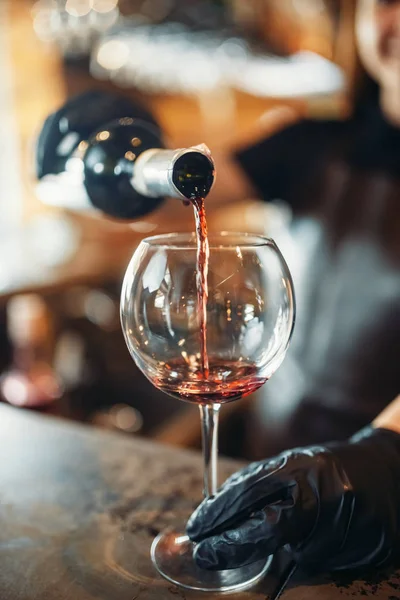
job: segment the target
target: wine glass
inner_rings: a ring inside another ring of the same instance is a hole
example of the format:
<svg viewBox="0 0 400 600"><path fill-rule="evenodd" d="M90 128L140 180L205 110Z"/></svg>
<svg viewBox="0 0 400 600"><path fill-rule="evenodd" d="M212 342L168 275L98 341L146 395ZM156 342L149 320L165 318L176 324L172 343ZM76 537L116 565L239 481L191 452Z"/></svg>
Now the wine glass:
<svg viewBox="0 0 400 600"><path fill-rule="evenodd" d="M221 405L241 398L254 392L268 380L284 359L294 325L295 303L291 275L283 257L273 240L256 235L231 233L209 235L208 295L207 306L206 345L209 367L207 374L202 370L201 339L197 287L196 238L195 234L173 234L151 237L142 241L133 255L124 279L121 300L121 321L126 343L136 364L155 387L178 399L199 404L202 426L204 466L204 493L207 498L217 491L217 438L218 416ZM186 588L205 591L237 591L247 588L263 576L269 564L268 559L237 569L211 572L197 568L192 556L193 546L184 531L170 530L159 535L153 543L151 553L154 565L167 580Z"/></svg>

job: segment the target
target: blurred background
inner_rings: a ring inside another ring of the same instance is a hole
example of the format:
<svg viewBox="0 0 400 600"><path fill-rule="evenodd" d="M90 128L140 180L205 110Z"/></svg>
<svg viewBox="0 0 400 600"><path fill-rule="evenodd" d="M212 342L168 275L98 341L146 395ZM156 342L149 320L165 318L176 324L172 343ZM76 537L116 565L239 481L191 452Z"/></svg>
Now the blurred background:
<svg viewBox="0 0 400 600"><path fill-rule="evenodd" d="M111 90L129 98L140 100L159 122L170 147L185 147L204 142L209 146L218 164L218 156L240 149L259 136L270 111L284 105L306 117L344 119L351 111L356 72L353 33L353 3L344 0L4 0L0 4L0 203L1 207L0 234L0 388L2 400L70 419L188 447L198 447L201 435L196 407L180 403L156 391L139 372L128 354L119 324L119 294L124 271L138 242L147 235L168 231L185 231L193 229L192 211L171 200L146 217L129 224L43 206L36 196L33 163L34 140L46 117L70 97L89 89ZM223 193L225 172L218 173L219 186L207 201L210 230L240 230L273 234L290 219L286 207L265 205L255 197L244 197L231 203ZM254 399L225 406L221 416L221 451L236 456L243 455L241 424L243 413Z"/></svg>

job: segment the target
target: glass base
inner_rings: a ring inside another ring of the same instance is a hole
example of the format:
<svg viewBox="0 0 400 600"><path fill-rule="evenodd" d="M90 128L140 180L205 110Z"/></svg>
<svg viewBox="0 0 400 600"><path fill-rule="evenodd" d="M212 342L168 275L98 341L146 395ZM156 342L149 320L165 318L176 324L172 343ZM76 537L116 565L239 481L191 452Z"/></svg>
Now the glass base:
<svg viewBox="0 0 400 600"><path fill-rule="evenodd" d="M193 544L187 535L170 530L157 536L151 546L151 556L153 563L160 574L169 581L184 588L198 591L217 592L237 592L248 588L254 585L265 575L269 568L273 557L237 569L218 571L209 571L198 568L193 559Z"/></svg>

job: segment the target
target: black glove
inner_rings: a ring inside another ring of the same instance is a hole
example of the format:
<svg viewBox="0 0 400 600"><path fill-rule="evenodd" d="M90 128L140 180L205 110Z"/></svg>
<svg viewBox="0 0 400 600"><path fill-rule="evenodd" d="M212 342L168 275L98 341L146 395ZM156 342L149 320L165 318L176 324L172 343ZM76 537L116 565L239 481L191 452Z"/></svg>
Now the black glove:
<svg viewBox="0 0 400 600"><path fill-rule="evenodd" d="M228 569L251 563L274 553L280 547L287 546L295 561L306 569L328 571L383 564L398 550L400 535L400 434L387 430L368 427L346 442L291 450L271 459L252 464L230 477L213 498L203 502L188 521L187 533L196 544L194 555L199 567L209 569Z"/></svg>

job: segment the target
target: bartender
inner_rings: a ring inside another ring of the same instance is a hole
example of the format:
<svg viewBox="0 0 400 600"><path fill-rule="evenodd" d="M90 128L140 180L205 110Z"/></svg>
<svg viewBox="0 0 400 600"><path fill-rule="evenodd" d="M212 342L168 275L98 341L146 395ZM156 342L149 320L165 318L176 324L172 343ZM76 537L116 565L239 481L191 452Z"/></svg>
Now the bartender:
<svg viewBox="0 0 400 600"><path fill-rule="evenodd" d="M195 512L188 525L188 535L197 542L194 555L201 568L233 568L267 556L286 545L297 562L306 568L331 570L383 564L399 550L400 535L400 397L384 411L400 390L400 0L358 0L355 25L359 58L366 72L363 90L352 118L345 122L295 122L288 110L275 113L275 134L236 156L255 189L267 200L284 199L293 211L292 238L301 264L291 264L297 292L299 322L286 360L265 388L267 394L258 402L249 429L253 443L250 453L259 459L293 446L299 447L253 464L232 476L213 499L205 501ZM327 445L329 439L344 440Z"/></svg>
<svg viewBox="0 0 400 600"><path fill-rule="evenodd" d="M272 110L263 123L267 130L263 140L236 153L236 163L217 159L218 171L231 168L232 178L231 198L255 193L268 201L284 201L292 211L289 249L277 238L293 275L297 302L296 326L291 346L283 364L261 393L248 425L246 454L252 459L261 459L293 446L347 438L372 421L396 396L400 390L400 68L400 0L358 0L355 27L361 74L354 115L347 121L300 121L290 108ZM238 162L244 175L239 178ZM228 178L223 172L224 185Z"/></svg>

